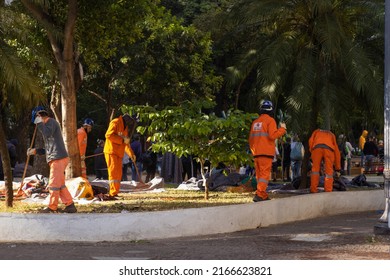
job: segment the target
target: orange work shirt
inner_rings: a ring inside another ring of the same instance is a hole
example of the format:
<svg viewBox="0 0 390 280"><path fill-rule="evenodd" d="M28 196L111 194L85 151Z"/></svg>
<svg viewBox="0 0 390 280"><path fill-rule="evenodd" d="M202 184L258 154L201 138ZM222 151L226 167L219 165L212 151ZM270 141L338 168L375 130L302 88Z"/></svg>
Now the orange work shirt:
<svg viewBox="0 0 390 280"><path fill-rule="evenodd" d="M120 117L113 119L110 123L105 135L106 140L104 147L103 152L107 154L113 154L123 159L124 152L134 159L135 155L129 144L125 144L123 138L128 136L128 131L125 126L122 116L118 116Z"/></svg>
<svg viewBox="0 0 390 280"><path fill-rule="evenodd" d="M265 156L274 157L275 151L275 139L278 139L286 133L286 131L283 127L277 128L275 119L267 114L261 114L257 119L253 121L251 126L249 138L249 147L251 151L253 156Z"/></svg>

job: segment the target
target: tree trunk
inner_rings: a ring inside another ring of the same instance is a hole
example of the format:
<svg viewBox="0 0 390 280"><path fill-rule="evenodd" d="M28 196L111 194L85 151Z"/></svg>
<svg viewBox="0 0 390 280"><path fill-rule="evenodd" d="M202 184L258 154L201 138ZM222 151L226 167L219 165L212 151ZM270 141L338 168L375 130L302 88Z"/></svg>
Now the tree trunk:
<svg viewBox="0 0 390 280"><path fill-rule="evenodd" d="M4 131L3 125L2 114L0 114L0 153L1 157L4 176L5 186L5 194L6 198L5 203L6 203L6 207L12 207L13 205L13 181L11 165L9 154L6 143L6 137Z"/></svg>
<svg viewBox="0 0 390 280"><path fill-rule="evenodd" d="M61 94L60 90L58 90L57 82L55 81L53 81L52 91L51 94L50 107L53 112L56 119L60 124L62 123L61 104Z"/></svg>
<svg viewBox="0 0 390 280"><path fill-rule="evenodd" d="M26 9L30 12L37 21L44 27L51 45L56 64L57 64L61 87L62 119L60 122L66 148L69 156L70 162L66 170L66 179L81 176L81 163L78 146L77 135L76 100L76 80L79 87L81 84L81 77L74 77L80 74L80 68L74 68L79 66L76 61L77 53L75 49L74 38L74 34L78 12L78 0L67 0L67 12L65 24L60 26L54 26L63 32L63 38L58 38L58 32L54 33L53 30L57 30L53 26L56 21L43 7L33 1L21 0Z"/></svg>
<svg viewBox="0 0 390 280"><path fill-rule="evenodd" d="M66 66L62 67L61 81L62 95L61 93L62 113L62 129L64 140L66 146L70 161L66 169L66 178L68 179L77 177L81 176L81 162L77 138L77 130L76 107L76 94L74 86L73 77L73 68L70 64Z"/></svg>
<svg viewBox="0 0 390 280"><path fill-rule="evenodd" d="M308 141L312 133L317 127L317 121L319 113L319 106L317 97L314 95L312 106L312 114L309 127L308 133L303 135L302 138L302 142L304 146L305 150L305 152L302 164L301 182L299 188L300 189L304 189L309 187L310 186L310 182L308 182L309 170L308 168L310 160L311 154L309 150L309 145Z"/></svg>
<svg viewBox="0 0 390 280"><path fill-rule="evenodd" d="M18 163L22 163L26 161L26 157L27 157L26 153L29 146L29 139L32 125L31 127L31 114L23 114L25 115L19 117L16 121L17 122L16 127L18 127L18 129L13 131L15 132L14 133L13 138L17 138L18 144L16 147L17 157L17 161Z"/></svg>
<svg viewBox="0 0 390 280"><path fill-rule="evenodd" d="M49 176L49 166L47 162L46 157L45 155L36 155L33 157L33 162L32 164L33 168L32 173L35 174L39 174L44 176L48 178ZM36 134L36 137L34 147L37 148L43 148L44 146L44 142L42 134L38 131ZM32 175L33 174L27 173L26 175L27 177ZM33 141L33 139L30 140Z"/></svg>
<svg viewBox="0 0 390 280"><path fill-rule="evenodd" d="M204 160L200 160L200 167L201 175L203 179L203 186L205 189L204 197L206 201L207 199L208 201L209 196L209 192L208 187L207 180L204 173Z"/></svg>

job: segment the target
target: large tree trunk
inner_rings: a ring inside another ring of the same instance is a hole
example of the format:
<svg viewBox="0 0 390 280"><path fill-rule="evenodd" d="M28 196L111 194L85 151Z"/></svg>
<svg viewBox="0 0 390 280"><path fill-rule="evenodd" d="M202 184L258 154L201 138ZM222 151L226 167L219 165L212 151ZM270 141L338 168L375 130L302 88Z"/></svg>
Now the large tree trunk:
<svg viewBox="0 0 390 280"><path fill-rule="evenodd" d="M64 139L67 149L70 160L70 164L68 166L66 170L66 177L67 179L81 176L81 162L78 144L77 138L77 134L76 103L76 95L75 90L72 86L72 83L68 83L64 81L61 81L62 87L62 126ZM65 79L71 79L68 75Z"/></svg>
<svg viewBox="0 0 390 280"><path fill-rule="evenodd" d="M67 148L68 154L70 159L70 163L66 170L66 178L78 177L81 176L81 163L77 138L77 128L76 105L76 91L75 74L79 73L78 68L75 72L76 63L75 59L76 53L74 45L74 33L77 16L77 0L68 0L68 14L64 30L64 38L62 55L58 59L60 77L61 89L62 115L62 125L65 144Z"/></svg>
<svg viewBox="0 0 390 280"><path fill-rule="evenodd" d="M0 153L1 157L4 176L5 186L5 192L6 200L5 202L7 207L12 207L13 205L13 181L11 165L10 159L6 143L6 137L4 132L3 125L2 114L0 114Z"/></svg>
<svg viewBox="0 0 390 280"><path fill-rule="evenodd" d="M75 66L79 64L76 61L76 54L74 42L74 32L76 24L78 4L78 0L67 0L67 16L65 24L56 27L63 30L63 38L59 39L58 34L53 33L53 27L56 23L55 19L48 14L46 9L32 1L22 0L21 1L28 11L29 10L36 20L42 24L46 31L49 39L58 69L61 86L62 117L60 121L65 144L70 158L70 163L66 170L66 178L77 177L81 175L81 163L78 146L77 137L76 99L76 81L79 86L81 82L80 76L75 79L75 75L80 75L79 67L75 72ZM54 113L59 113L55 109ZM59 119L58 114L56 119Z"/></svg>
<svg viewBox="0 0 390 280"><path fill-rule="evenodd" d="M21 1L28 11L29 10L36 20L44 27L51 45L54 57L57 64L59 75L59 80L61 84L62 119L60 122L64 139L65 145L69 154L70 162L66 171L66 178L77 177L81 175L81 163L78 146L77 137L76 99L76 81L79 86L81 82L80 76L75 79L75 75L80 75L79 69L74 68L79 65L76 61L77 52L75 51L74 36L74 32L76 24L78 5L78 0L67 0L67 17L64 25L56 26L56 20L48 14L46 9L32 1L22 0ZM63 38L58 39L58 32L53 33L53 25L63 32Z"/></svg>
<svg viewBox="0 0 390 280"><path fill-rule="evenodd" d="M317 121L319 113L319 106L317 97L314 95L312 106L311 118L310 122L309 129L303 136L302 134L302 142L304 145L305 152L302 164L301 182L299 188L300 189L304 189L309 187L310 185L310 181L308 181L309 172L309 164L311 156L311 154L309 150L309 145L308 141L312 133L317 127Z"/></svg>

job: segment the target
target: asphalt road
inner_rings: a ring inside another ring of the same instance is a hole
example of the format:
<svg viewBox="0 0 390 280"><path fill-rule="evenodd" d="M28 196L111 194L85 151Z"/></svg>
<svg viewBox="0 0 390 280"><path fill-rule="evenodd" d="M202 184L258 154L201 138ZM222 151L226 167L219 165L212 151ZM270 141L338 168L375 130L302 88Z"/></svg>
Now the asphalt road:
<svg viewBox="0 0 390 280"><path fill-rule="evenodd" d="M6 260L390 260L390 235L374 235L374 226L378 224L378 220L382 213L376 211L332 216L239 232L234 233L170 239L153 240L132 242L64 243L0 243L0 260Z"/></svg>

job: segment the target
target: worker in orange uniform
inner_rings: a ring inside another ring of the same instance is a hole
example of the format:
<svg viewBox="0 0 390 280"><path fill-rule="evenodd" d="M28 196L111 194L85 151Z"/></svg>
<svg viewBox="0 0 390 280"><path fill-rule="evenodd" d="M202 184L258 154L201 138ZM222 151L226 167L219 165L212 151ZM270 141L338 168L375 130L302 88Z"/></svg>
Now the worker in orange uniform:
<svg viewBox="0 0 390 280"><path fill-rule="evenodd" d="M256 202L270 200L266 191L270 178L272 163L275 153L275 140L286 134L286 126L284 122L280 123L280 128L277 128L276 122L273 116L274 114L273 106L272 102L267 100L262 102L260 109L260 116L252 122L249 138L249 146L254 159L255 169L257 181L257 188L255 196L253 197L253 201Z"/></svg>
<svg viewBox="0 0 390 280"><path fill-rule="evenodd" d="M324 188L325 192L331 192L333 189L333 175L334 171L333 167L335 167L337 177L339 177L341 168L340 157L340 153L335 135L331 131L327 130L317 129L312 134L309 140L309 150L311 153L312 164L310 192L313 193L317 193L320 176L321 161L324 160L324 173L325 171Z"/></svg>
<svg viewBox="0 0 390 280"><path fill-rule="evenodd" d="M86 118L83 123L82 127L81 127L77 130L77 134L79 149L81 160L81 176L86 179L87 179L87 171L85 162L85 158L87 146L88 135L92 130L93 124L94 126L94 122L91 118Z"/></svg>
<svg viewBox="0 0 390 280"><path fill-rule="evenodd" d="M105 135L106 139L103 151L106 160L108 171L108 176L110 188L109 193L109 199L115 199L120 189L120 184L122 176L122 159L125 153L135 162L136 158L134 153L129 144L130 144L131 135L129 135L129 130L132 134L136 125L136 121L127 114L123 114L123 115L116 118L111 121Z"/></svg>

